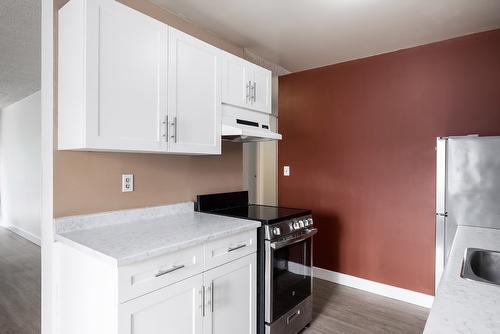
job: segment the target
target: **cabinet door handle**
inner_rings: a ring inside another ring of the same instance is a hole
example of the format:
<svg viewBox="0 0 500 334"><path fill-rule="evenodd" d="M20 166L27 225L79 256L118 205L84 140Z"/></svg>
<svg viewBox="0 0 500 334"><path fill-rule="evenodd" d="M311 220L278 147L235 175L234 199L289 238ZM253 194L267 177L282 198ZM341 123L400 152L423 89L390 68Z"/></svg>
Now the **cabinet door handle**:
<svg viewBox="0 0 500 334"><path fill-rule="evenodd" d="M170 137L173 139L174 139L174 143L177 143L177 117L175 116L174 115L173 122L169 124L172 126L173 126L173 132Z"/></svg>
<svg viewBox="0 0 500 334"><path fill-rule="evenodd" d="M164 140L168 142L168 129L169 125L168 120L168 116L165 116L165 120L161 122L162 126L163 124L165 128L164 131L165 131L163 135L162 136L166 139Z"/></svg>
<svg viewBox="0 0 500 334"><path fill-rule="evenodd" d="M240 244L242 245L238 245L234 247L230 247L228 248L228 252L232 252L245 247L248 245L246 244Z"/></svg>
<svg viewBox="0 0 500 334"><path fill-rule="evenodd" d="M175 127L174 125L175 137L174 142L177 143L177 136L178 126L177 117L174 117L174 121Z"/></svg>
<svg viewBox="0 0 500 334"><path fill-rule="evenodd" d="M250 88L250 100L253 104L254 100L254 92L253 94L254 87L251 81L249 82Z"/></svg>
<svg viewBox="0 0 500 334"><path fill-rule="evenodd" d="M200 310L201 308L202 317L205 317L205 286L202 286L199 293L200 293L202 301L201 299L201 301Z"/></svg>
<svg viewBox="0 0 500 334"><path fill-rule="evenodd" d="M212 280L211 285L211 289L210 287L211 291L210 291L211 293L211 304L210 302L211 308L211 313L214 313L214 283Z"/></svg>
<svg viewBox="0 0 500 334"><path fill-rule="evenodd" d="M206 297L204 299L204 305L206 305L206 307L210 307L210 312L213 313L214 309L214 282L212 281L209 287L205 287L205 292L208 290L209 299L205 301ZM207 294L206 292L205 294Z"/></svg>
<svg viewBox="0 0 500 334"><path fill-rule="evenodd" d="M250 80L246 85L246 101L248 104L248 102L250 98Z"/></svg>
<svg viewBox="0 0 500 334"><path fill-rule="evenodd" d="M249 83L249 99L251 103L253 100L253 94L252 90L253 90L252 82L250 80Z"/></svg>
<svg viewBox="0 0 500 334"><path fill-rule="evenodd" d="M178 266L174 266L171 268L166 270L162 270L158 271L158 272L155 276L155 277L159 277L173 272L181 269L185 267L185 265L176 265Z"/></svg>
<svg viewBox="0 0 500 334"><path fill-rule="evenodd" d="M253 101L256 102L256 82L254 82L253 85Z"/></svg>

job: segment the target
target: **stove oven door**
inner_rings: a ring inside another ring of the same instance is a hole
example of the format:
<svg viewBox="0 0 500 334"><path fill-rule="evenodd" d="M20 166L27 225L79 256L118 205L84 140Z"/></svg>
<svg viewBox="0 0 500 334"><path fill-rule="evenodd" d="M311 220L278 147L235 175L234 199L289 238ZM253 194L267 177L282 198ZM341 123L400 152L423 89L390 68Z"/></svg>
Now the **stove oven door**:
<svg viewBox="0 0 500 334"><path fill-rule="evenodd" d="M266 323L271 323L278 319L292 309L311 295L312 285L312 236L318 231L315 229L310 229L305 233L293 239L273 241L266 241L266 264L265 269L266 273L265 277L266 299Z"/></svg>

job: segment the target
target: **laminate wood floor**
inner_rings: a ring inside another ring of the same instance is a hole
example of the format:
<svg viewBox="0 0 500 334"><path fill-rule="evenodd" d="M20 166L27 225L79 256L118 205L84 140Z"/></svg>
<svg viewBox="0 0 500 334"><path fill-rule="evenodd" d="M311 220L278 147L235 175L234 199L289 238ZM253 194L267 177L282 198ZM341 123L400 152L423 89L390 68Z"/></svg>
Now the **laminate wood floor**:
<svg viewBox="0 0 500 334"><path fill-rule="evenodd" d="M40 247L22 238L6 229L0 227L0 334L40 334L41 282L41 270Z"/></svg>
<svg viewBox="0 0 500 334"><path fill-rule="evenodd" d="M422 334L429 313L428 309L344 286L322 280L314 279L314 291L313 320L309 328L305 330L300 334L328 334L336 333L357 334Z"/></svg>

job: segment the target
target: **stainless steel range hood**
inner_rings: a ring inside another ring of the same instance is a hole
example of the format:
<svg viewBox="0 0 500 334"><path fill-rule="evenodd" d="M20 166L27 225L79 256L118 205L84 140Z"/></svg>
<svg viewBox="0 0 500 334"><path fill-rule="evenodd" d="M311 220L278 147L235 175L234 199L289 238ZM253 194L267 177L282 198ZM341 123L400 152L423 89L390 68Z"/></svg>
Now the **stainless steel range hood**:
<svg viewBox="0 0 500 334"><path fill-rule="evenodd" d="M254 142L276 140L281 140L282 138L281 134L271 131L271 117L275 117L275 116L268 114L245 109L237 108L227 105L223 105L222 112L222 139L227 141L240 142Z"/></svg>

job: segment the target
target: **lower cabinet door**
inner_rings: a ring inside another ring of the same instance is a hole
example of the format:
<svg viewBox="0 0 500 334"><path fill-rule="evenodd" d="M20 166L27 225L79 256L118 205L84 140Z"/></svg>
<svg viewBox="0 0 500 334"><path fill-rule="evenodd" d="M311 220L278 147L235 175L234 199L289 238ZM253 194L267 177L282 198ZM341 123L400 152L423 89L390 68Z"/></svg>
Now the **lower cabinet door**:
<svg viewBox="0 0 500 334"><path fill-rule="evenodd" d="M202 309L203 275L200 274L193 277L132 300L120 305L119 316L119 334L202 334L203 318Z"/></svg>
<svg viewBox="0 0 500 334"><path fill-rule="evenodd" d="M256 256L255 253L215 268L206 272L205 275L206 314L204 324L204 334L256 334Z"/></svg>

